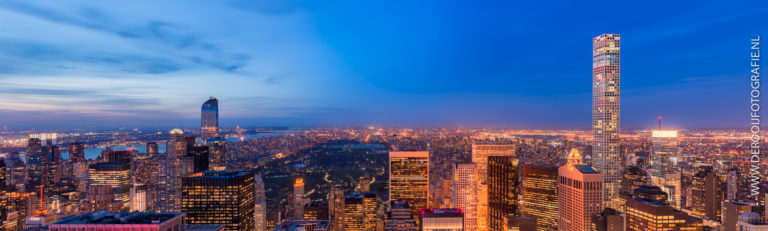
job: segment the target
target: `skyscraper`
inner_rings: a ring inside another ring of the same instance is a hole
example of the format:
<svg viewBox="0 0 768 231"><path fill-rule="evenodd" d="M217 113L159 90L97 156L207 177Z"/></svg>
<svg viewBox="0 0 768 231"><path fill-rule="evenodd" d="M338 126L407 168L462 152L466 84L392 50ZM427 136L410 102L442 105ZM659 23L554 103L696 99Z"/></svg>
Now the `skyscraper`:
<svg viewBox="0 0 768 231"><path fill-rule="evenodd" d="M620 36L616 34L604 34L593 38L593 103L592 118L593 135L592 156L595 167L604 176L604 198L607 207L618 209L619 191L619 184L622 170L619 144L620 138Z"/></svg>
<svg viewBox="0 0 768 231"><path fill-rule="evenodd" d="M155 207L156 212L178 212L181 208L181 178L186 173L182 172L181 159L186 153L186 145L183 136L183 131L177 128L170 131L170 138L166 146L166 152L163 156L159 158L158 181L156 185L157 189L157 195Z"/></svg>
<svg viewBox="0 0 768 231"><path fill-rule="evenodd" d="M653 147L651 166L652 170L650 175L654 178L653 181L655 185L663 185L664 178L666 180L666 175L675 173L679 171L676 166L676 162L678 159L677 134L677 130L654 130L652 133L652 143Z"/></svg>
<svg viewBox="0 0 768 231"><path fill-rule="evenodd" d="M344 218L345 204L344 206L345 200L344 191L341 187L337 186L331 186L328 200L329 202L329 213L331 221L331 229L335 231L336 230L343 230L344 226Z"/></svg>
<svg viewBox="0 0 768 231"><path fill-rule="evenodd" d="M224 225L225 230L254 230L255 180L254 174L250 172L240 171L207 171L202 173L198 173L183 178L182 201L182 210L187 216L187 222L191 224L217 224Z"/></svg>
<svg viewBox="0 0 768 231"><path fill-rule="evenodd" d="M557 231L558 201L557 188L558 168L557 166L525 164L522 169L522 209L521 214L524 216L536 216L537 230L546 231Z"/></svg>
<svg viewBox="0 0 768 231"><path fill-rule="evenodd" d="M579 231L585 231L590 230L591 224L591 216L596 213L602 212L604 208L603 191L603 175L590 165L574 164L570 163L559 168L558 173L558 230Z"/></svg>
<svg viewBox="0 0 768 231"><path fill-rule="evenodd" d="M42 145L41 140L36 138L31 138L28 140L28 144L26 152L27 176L27 183L25 186L25 192L36 192L43 183L43 173L44 175L43 167L44 157Z"/></svg>
<svg viewBox="0 0 768 231"><path fill-rule="evenodd" d="M634 190L648 183L648 177L647 172L643 169L637 166L632 165L626 168L622 174L622 178L619 197L620 195L619 207L617 211L624 213L626 213L626 207L627 203L633 196Z"/></svg>
<svg viewBox="0 0 768 231"><path fill-rule="evenodd" d="M456 208L460 208L464 213L464 230L477 230L477 183L476 164L471 162L467 163L454 163L454 176L453 181L454 187L453 194L454 202L453 206Z"/></svg>
<svg viewBox="0 0 768 231"><path fill-rule="evenodd" d="M214 139L210 139L206 141L209 148L209 169L219 171L226 170L227 165L226 158L226 140L222 138L216 138Z"/></svg>
<svg viewBox="0 0 768 231"><path fill-rule="evenodd" d="M265 185L263 180L260 175L255 175L255 183L254 187L255 191L254 202L255 202L254 215L255 231L265 231L267 227L266 221L267 215L267 207L265 189Z"/></svg>
<svg viewBox="0 0 768 231"><path fill-rule="evenodd" d="M364 213L363 198L358 195L350 195L345 197L344 208L344 226L343 230L350 231L364 231Z"/></svg>
<svg viewBox="0 0 768 231"><path fill-rule="evenodd" d="M84 152L84 144L80 142L74 142L69 145L69 160L72 162L81 162L85 161Z"/></svg>
<svg viewBox="0 0 768 231"><path fill-rule="evenodd" d="M103 163L98 163L89 165L88 174L89 178L88 182L90 186L102 185L111 187L114 195L114 200L122 202L122 208L130 208L130 190L131 186L130 181L130 163L110 162L105 162Z"/></svg>
<svg viewBox="0 0 768 231"><path fill-rule="evenodd" d="M304 183L303 178L297 178L293 186L294 187L293 192L293 211L292 216L293 214L294 219L298 220L303 219L303 208L307 201L304 196L304 187L305 187Z"/></svg>
<svg viewBox="0 0 768 231"><path fill-rule="evenodd" d="M487 182L488 174L487 170L488 164L488 156L516 156L516 145L497 145L489 144L491 145L472 144L472 161L476 164L477 168L478 188L477 192L478 196L477 215L477 230L482 231L488 230L488 219L489 215L488 200L488 189Z"/></svg>
<svg viewBox="0 0 768 231"><path fill-rule="evenodd" d="M429 202L428 198L429 182L429 153L425 151L389 151L389 167L390 171L389 182L389 201L393 201L402 199L406 199L410 206L414 218L418 216L419 209L424 208L428 208Z"/></svg>
<svg viewBox="0 0 768 231"><path fill-rule="evenodd" d="M201 113L201 132L203 140L211 139L219 136L218 131L219 126L218 122L219 118L218 107L218 101L215 97L211 97L202 104Z"/></svg>
<svg viewBox="0 0 768 231"><path fill-rule="evenodd" d="M0 159L0 230L6 230L6 225L8 213L8 198L6 186L6 168L4 160Z"/></svg>
<svg viewBox="0 0 768 231"><path fill-rule="evenodd" d="M721 180L716 174L711 166L703 166L692 178L691 193L692 199L691 216L702 219L715 220L719 220L721 216L721 203L723 199L722 184Z"/></svg>
<svg viewBox="0 0 768 231"><path fill-rule="evenodd" d="M507 156L490 156L488 159L488 180L489 222L489 230L504 230L504 218L507 216L519 216L518 205L518 178L519 162L518 158Z"/></svg>

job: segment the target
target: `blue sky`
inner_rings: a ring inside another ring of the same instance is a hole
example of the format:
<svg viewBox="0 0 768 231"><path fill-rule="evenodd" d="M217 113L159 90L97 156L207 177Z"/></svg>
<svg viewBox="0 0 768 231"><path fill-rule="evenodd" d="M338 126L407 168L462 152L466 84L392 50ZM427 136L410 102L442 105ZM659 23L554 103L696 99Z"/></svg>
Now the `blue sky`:
<svg viewBox="0 0 768 231"><path fill-rule="evenodd" d="M671 127L741 127L747 123L748 40L757 34L768 35L768 4L757 1L649 1L638 3L619 1L552 1L548 2L472 1L322 1L270 0L262 1L130 1L1 1L0 8L0 98L0 124L12 127L81 126L196 126L201 103L211 95L219 98L223 126L294 125L493 126L540 128L589 128L591 116L591 38L602 33L622 34L622 126L637 128L652 127L660 114Z"/></svg>

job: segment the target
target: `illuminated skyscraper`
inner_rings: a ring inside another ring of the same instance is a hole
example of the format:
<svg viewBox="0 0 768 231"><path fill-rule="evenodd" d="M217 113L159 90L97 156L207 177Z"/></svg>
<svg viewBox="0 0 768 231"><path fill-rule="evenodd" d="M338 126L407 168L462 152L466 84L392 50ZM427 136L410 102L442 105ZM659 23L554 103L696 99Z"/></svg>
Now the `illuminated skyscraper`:
<svg viewBox="0 0 768 231"><path fill-rule="evenodd" d="M343 230L344 226L344 218L345 204L344 206L345 200L344 191L341 187L337 186L332 186L330 191L328 200L329 202L329 213L331 221L331 230Z"/></svg>
<svg viewBox="0 0 768 231"><path fill-rule="evenodd" d="M69 160L72 162L81 162L85 161L84 152L84 144L80 142L74 142L69 145L69 150L68 148L69 154Z"/></svg>
<svg viewBox="0 0 768 231"><path fill-rule="evenodd" d="M305 220L330 220L329 215L329 209L328 204L322 202L316 201L308 203L304 207L304 215L302 219Z"/></svg>
<svg viewBox="0 0 768 231"><path fill-rule="evenodd" d="M343 230L348 231L364 231L364 213L363 198L358 195L350 195L345 198L344 207L344 226Z"/></svg>
<svg viewBox="0 0 768 231"><path fill-rule="evenodd" d="M720 179L716 174L711 166L703 166L692 178L691 192L692 198L691 216L702 219L715 220L720 219L721 213L721 203L723 200L722 183Z"/></svg>
<svg viewBox="0 0 768 231"><path fill-rule="evenodd" d="M489 221L489 230L503 230L504 226L504 218L507 216L519 216L518 205L518 198L519 194L518 187L518 178L519 162L518 158L507 156L490 156L488 159L488 181Z"/></svg>
<svg viewBox="0 0 768 231"><path fill-rule="evenodd" d="M721 222L723 227L725 231L734 230L738 230L737 228L738 218L740 214L753 212L757 212L759 209L755 202L735 201L731 201L727 200L723 202L722 211Z"/></svg>
<svg viewBox="0 0 768 231"><path fill-rule="evenodd" d="M559 168L558 181L558 230L579 231L586 231L591 229L591 216L596 213L602 212L604 208L603 191L603 175L590 165L572 164L568 164Z"/></svg>
<svg viewBox="0 0 768 231"><path fill-rule="evenodd" d="M303 210L304 206L308 201L304 196L304 187L305 187L304 183L303 178L297 178L293 186L294 186L293 193L293 211L292 216L293 214L294 219L298 220L303 218Z"/></svg>
<svg viewBox="0 0 768 231"><path fill-rule="evenodd" d="M27 176L27 183L25 189L26 192L36 192L43 183L43 175L44 173L43 168L44 156L41 140L36 138L31 138L28 140L28 144L26 152Z"/></svg>
<svg viewBox="0 0 768 231"><path fill-rule="evenodd" d="M183 131L177 128L170 131L170 138L166 146L166 153L159 158L158 181L156 185L158 191L155 206L155 211L161 213L166 212L177 212L181 210L181 177L184 176L184 172L182 172L181 159L186 153L186 145L183 136Z"/></svg>
<svg viewBox="0 0 768 231"><path fill-rule="evenodd" d="M654 184L659 185L664 183L660 183L665 179L666 175L678 172L676 163L679 158L678 154L677 139L677 130L654 130L652 133L652 142L653 148L651 166L652 169L651 174L653 178Z"/></svg>
<svg viewBox="0 0 768 231"><path fill-rule="evenodd" d="M390 172L389 181L389 201L393 201L403 199L407 200L409 204L414 218L418 216L419 209L428 208L429 202L428 198L429 182L429 153L425 151L389 151L389 162Z"/></svg>
<svg viewBox="0 0 768 231"><path fill-rule="evenodd" d="M384 227L384 231L415 231L419 228L416 224L407 201L405 200L400 200L396 201L390 201L390 211Z"/></svg>
<svg viewBox="0 0 768 231"><path fill-rule="evenodd" d="M254 230L254 214L255 178L253 173L241 171L207 171L202 173L198 173L183 178L182 201L182 210L186 215L188 224L217 224L224 225L225 230Z"/></svg>
<svg viewBox="0 0 768 231"><path fill-rule="evenodd" d="M557 222L558 216L558 193L557 189L558 167L556 166L541 165L525 164L522 170L522 209L521 214L525 216L536 216L537 230L546 231L556 231L558 226Z"/></svg>
<svg viewBox="0 0 768 231"><path fill-rule="evenodd" d="M102 163L90 164L88 172L89 179L88 181L90 186L110 186L114 195L114 200L118 201L122 203L122 208L130 208L130 190L131 186L130 181L130 163L108 162Z"/></svg>
<svg viewBox="0 0 768 231"><path fill-rule="evenodd" d="M363 211L364 215L363 222L363 227L365 231L376 231L377 226L377 220L376 215L378 209L376 197L377 198L376 193L372 192L361 192L360 194L363 200Z"/></svg>
<svg viewBox="0 0 768 231"><path fill-rule="evenodd" d="M616 210L623 213L626 213L626 204L633 196L634 190L641 186L645 185L649 183L647 172L643 169L637 166L632 165L626 168L622 174L622 178L620 190L620 196L619 209Z"/></svg>
<svg viewBox="0 0 768 231"><path fill-rule="evenodd" d="M209 169L219 171L226 170L226 140L222 138L216 138L214 139L210 139L206 141L209 148L209 159L210 157L209 165Z"/></svg>
<svg viewBox="0 0 768 231"><path fill-rule="evenodd" d="M267 207L265 189L265 185L263 180L260 175L255 175L255 187L254 185L255 192L254 201L255 203L254 214L255 230L262 231L266 230L267 226L266 222L267 214Z"/></svg>
<svg viewBox="0 0 768 231"><path fill-rule="evenodd" d="M202 104L201 113L201 132L203 140L211 139L219 136L218 131L219 126L218 119L219 121L218 105L218 101L215 97L211 97Z"/></svg>
<svg viewBox="0 0 768 231"><path fill-rule="evenodd" d="M488 230L488 219L489 215L488 200L488 189L487 182L488 174L487 170L488 164L488 156L516 156L516 145L488 145L472 144L472 160L477 166L478 188L477 192L478 196L477 215L477 229L480 231L484 231Z"/></svg>
<svg viewBox="0 0 768 231"><path fill-rule="evenodd" d="M607 207L619 209L619 184L622 170L619 144L620 140L620 36L616 34L604 34L593 38L593 108L592 119L593 134L592 157L596 169L603 174L605 183L604 188L604 198Z"/></svg>
<svg viewBox="0 0 768 231"><path fill-rule="evenodd" d="M157 157L159 155L158 146L156 142L147 142L146 145L146 154L151 158Z"/></svg>
<svg viewBox="0 0 768 231"><path fill-rule="evenodd" d="M605 208L603 212L592 215L592 231L625 231L625 215L613 209L609 208Z"/></svg>
<svg viewBox="0 0 768 231"><path fill-rule="evenodd" d="M453 194L454 202L454 207L459 208L464 212L464 230L477 230L477 204L478 200L477 191L477 182L476 163L454 163L454 176L453 180L454 188Z"/></svg>

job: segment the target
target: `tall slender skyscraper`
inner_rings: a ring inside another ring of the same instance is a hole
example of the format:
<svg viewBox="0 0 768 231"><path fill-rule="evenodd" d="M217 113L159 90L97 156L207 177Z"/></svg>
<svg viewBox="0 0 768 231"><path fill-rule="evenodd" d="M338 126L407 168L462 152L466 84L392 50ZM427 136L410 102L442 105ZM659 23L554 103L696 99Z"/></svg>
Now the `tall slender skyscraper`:
<svg viewBox="0 0 768 231"><path fill-rule="evenodd" d="M394 201L402 199L407 200L410 205L413 217L418 217L419 208L428 208L429 202L428 198L429 180L429 153L425 151L390 151L389 156L390 173L389 182L390 188L389 201Z"/></svg>
<svg viewBox="0 0 768 231"><path fill-rule="evenodd" d="M488 165L488 156L516 156L516 145L486 145L472 144L472 162L477 164L478 191L477 189L478 196L477 215L477 231L484 231L488 230L489 207L488 196L488 188L487 183L488 173L487 169Z"/></svg>
<svg viewBox="0 0 768 231"><path fill-rule="evenodd" d="M490 156L488 159L488 180L489 222L489 230L504 230L504 218L507 216L519 216L518 203L519 192L518 189L518 178L519 162L518 158L507 156Z"/></svg>
<svg viewBox="0 0 768 231"><path fill-rule="evenodd" d="M201 113L201 134L203 140L211 139L219 136L218 130L219 126L218 122L219 118L218 107L218 101L215 97L211 97L202 104Z"/></svg>
<svg viewBox="0 0 768 231"><path fill-rule="evenodd" d="M454 202L453 206L456 208L460 208L464 213L464 230L477 230L477 186L476 163L454 163L453 194Z"/></svg>
<svg viewBox="0 0 768 231"><path fill-rule="evenodd" d="M265 185L263 180L260 175L255 175L255 184L254 188L255 190L255 195L254 199L255 203L254 215L255 231L265 231L267 228L266 224L267 212L267 208L265 190Z"/></svg>
<svg viewBox="0 0 768 231"><path fill-rule="evenodd" d="M593 118L592 122L593 132L593 138L592 155L594 167L603 174L605 185L604 199L607 207L619 209L619 184L622 172L619 141L620 141L620 36L616 34L604 34L593 38Z"/></svg>
<svg viewBox="0 0 768 231"><path fill-rule="evenodd" d="M299 220L303 218L303 212L304 206L308 201L305 199L304 194L305 185L303 179L304 178L297 178L294 185L293 196L293 211L292 216L293 214L294 219Z"/></svg>

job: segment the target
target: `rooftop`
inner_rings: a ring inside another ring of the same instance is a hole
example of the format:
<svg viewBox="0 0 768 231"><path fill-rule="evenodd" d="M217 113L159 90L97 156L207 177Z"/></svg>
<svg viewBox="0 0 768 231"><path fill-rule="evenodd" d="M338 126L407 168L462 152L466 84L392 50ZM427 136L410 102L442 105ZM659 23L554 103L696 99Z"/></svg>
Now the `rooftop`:
<svg viewBox="0 0 768 231"><path fill-rule="evenodd" d="M165 222L184 213L155 213L133 212L116 212L102 211L100 212L88 213L78 216L73 216L66 218L60 220L53 224L159 224Z"/></svg>
<svg viewBox="0 0 768 231"><path fill-rule="evenodd" d="M600 173L590 165L574 165L579 171L585 174L595 174Z"/></svg>

